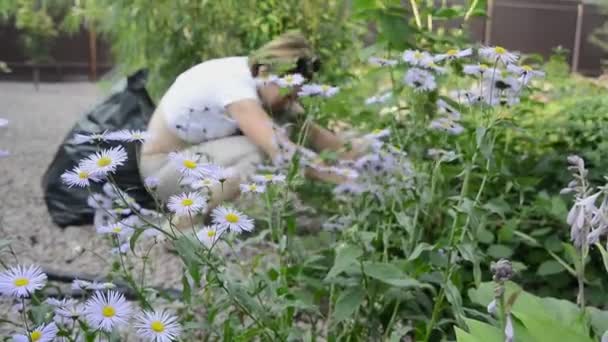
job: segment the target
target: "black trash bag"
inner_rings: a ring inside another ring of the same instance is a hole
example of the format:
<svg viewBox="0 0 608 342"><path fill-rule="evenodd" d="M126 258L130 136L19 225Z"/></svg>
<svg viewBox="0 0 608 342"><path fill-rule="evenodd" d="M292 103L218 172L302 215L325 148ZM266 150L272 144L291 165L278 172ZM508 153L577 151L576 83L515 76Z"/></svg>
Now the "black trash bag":
<svg viewBox="0 0 608 342"><path fill-rule="evenodd" d="M70 170L77 165L80 160L97 151L98 147L94 144L74 144L72 140L76 133L95 133L125 129L132 129L145 130L155 107L145 87L148 72L141 70L127 78L125 87L113 93L81 118L67 135L58 150L52 162L44 174L42 181L45 202L52 219L55 224L61 227L92 224L95 211L87 205L89 190L81 188L68 188L62 181L60 177L66 170ZM119 167L113 177L119 187L126 192L144 207L150 208L154 206L154 202L144 187L140 177L136 157L136 143L123 144L128 154L128 160L125 165ZM101 192L101 184L95 184L90 187L93 192ZM100 146L104 148L113 145L114 143Z"/></svg>

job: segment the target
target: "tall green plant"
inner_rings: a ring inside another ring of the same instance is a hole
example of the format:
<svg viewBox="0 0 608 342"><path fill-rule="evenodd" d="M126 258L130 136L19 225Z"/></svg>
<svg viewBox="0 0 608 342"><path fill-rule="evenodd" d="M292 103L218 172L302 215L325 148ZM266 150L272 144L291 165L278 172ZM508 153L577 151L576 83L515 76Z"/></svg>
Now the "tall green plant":
<svg viewBox="0 0 608 342"><path fill-rule="evenodd" d="M316 0L306 1L293 0L281 1L230 0L216 1L184 0L180 1L166 0L155 1L152 7L149 1L138 0L126 2L108 0L88 1L79 2L73 9L67 21L73 29L83 20L107 36L113 48L116 62L124 72L131 72L139 68L148 68L150 72L150 90L157 99L179 73L206 59L236 55L247 55L254 49L267 42L277 35L291 29L299 29L307 35L323 61L330 78L343 76L348 71L345 67L355 57L352 53L355 42L356 27L349 19L350 10L347 2L335 0L329 1Z"/></svg>

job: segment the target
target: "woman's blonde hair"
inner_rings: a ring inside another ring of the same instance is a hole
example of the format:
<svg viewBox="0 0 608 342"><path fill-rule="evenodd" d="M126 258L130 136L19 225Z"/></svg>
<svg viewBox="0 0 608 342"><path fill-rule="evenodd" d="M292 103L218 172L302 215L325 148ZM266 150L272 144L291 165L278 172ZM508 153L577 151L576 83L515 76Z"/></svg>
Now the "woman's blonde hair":
<svg viewBox="0 0 608 342"><path fill-rule="evenodd" d="M249 59L250 67L255 74L259 66L265 66L268 72L274 74L283 74L293 69L299 68L303 63L310 64L315 58L312 48L306 38L299 31L290 31L275 38L250 54Z"/></svg>

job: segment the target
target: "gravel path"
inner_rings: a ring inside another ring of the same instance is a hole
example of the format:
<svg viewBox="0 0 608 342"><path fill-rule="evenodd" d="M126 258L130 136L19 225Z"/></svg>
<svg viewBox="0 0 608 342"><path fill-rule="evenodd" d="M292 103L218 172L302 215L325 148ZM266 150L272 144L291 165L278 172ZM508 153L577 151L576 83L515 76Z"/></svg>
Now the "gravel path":
<svg viewBox="0 0 608 342"><path fill-rule="evenodd" d="M0 160L0 239L10 239L21 263L36 263L46 269L72 273L82 273L103 276L109 265L97 255L110 259L109 249L104 241L97 237L91 226L60 228L54 226L46 210L41 187L41 178L53 157L61 141L81 114L85 112L104 97L99 87L91 83L74 83L42 84L37 93L31 83L0 82L0 117L10 120L8 127L0 128L0 149L9 151L12 155ZM153 269L159 276L151 276L154 285L174 286L178 282L180 271L179 262L162 247L157 247L152 254ZM80 245L88 251L78 257L73 250ZM0 258L12 264L14 260L5 253Z"/></svg>

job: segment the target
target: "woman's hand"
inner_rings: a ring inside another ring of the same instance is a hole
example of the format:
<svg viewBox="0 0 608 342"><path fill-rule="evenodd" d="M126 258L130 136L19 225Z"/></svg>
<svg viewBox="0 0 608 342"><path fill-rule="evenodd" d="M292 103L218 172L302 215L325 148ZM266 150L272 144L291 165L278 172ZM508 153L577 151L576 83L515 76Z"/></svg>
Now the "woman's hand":
<svg viewBox="0 0 608 342"><path fill-rule="evenodd" d="M305 170L305 176L310 179L319 180L331 183L338 184L342 184L347 182L347 178L343 176L337 174L333 172L326 171L322 171L308 166Z"/></svg>

